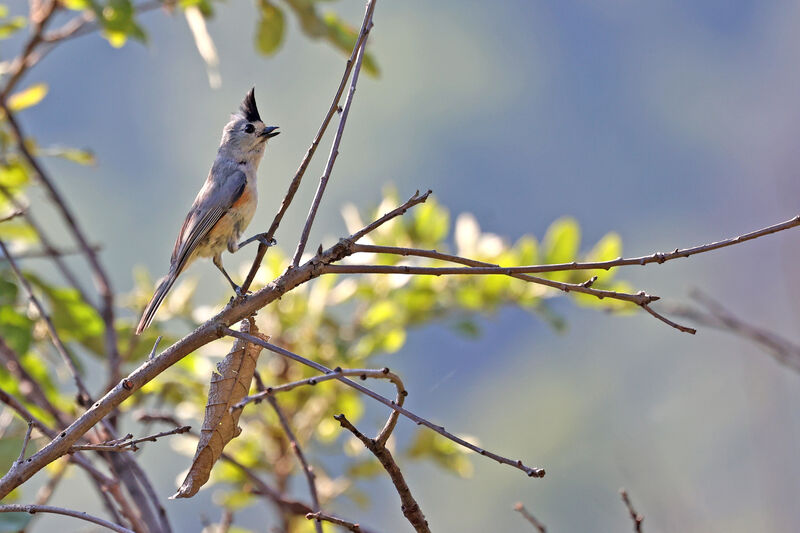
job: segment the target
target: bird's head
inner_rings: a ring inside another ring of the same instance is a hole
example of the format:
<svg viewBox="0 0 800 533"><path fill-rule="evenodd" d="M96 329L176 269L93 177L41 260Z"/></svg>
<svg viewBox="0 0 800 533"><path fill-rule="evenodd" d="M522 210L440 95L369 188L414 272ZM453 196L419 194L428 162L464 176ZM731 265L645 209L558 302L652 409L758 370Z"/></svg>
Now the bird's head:
<svg viewBox="0 0 800 533"><path fill-rule="evenodd" d="M259 115L254 96L254 87L247 94L240 105L239 109L224 128L220 149L230 153L234 157L245 159L258 158L263 154L267 141L280 133L277 126L266 126Z"/></svg>

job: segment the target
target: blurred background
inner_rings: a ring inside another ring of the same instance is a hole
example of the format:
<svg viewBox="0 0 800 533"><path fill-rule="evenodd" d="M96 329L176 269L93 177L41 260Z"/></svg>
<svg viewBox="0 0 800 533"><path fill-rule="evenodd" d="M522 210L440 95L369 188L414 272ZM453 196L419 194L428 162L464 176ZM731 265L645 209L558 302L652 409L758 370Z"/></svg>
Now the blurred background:
<svg viewBox="0 0 800 533"><path fill-rule="evenodd" d="M388 183L404 198L428 187L451 213L472 212L484 230L514 241L525 233L540 236L562 214L577 217L587 244L614 230L622 236L625 255L640 255L710 242L792 218L799 210L800 71L798 67L800 5L790 1L629 2L624 1L407 1L377 3L370 47L382 70L379 78L361 77L336 166L308 247L332 243L346 231L339 211L345 203L374 207ZM375 360L402 375L410 394L406 406L459 434L473 435L488 449L547 469L544 480L472 455L472 477L464 480L427 462L400 464L434 531L531 531L511 506L519 500L553 531L625 531L632 527L617 490L624 486L645 518L645 531L790 531L800 529L799 491L800 375L776 363L762 349L732 335L702 327L696 336L685 335L642 313L619 316L579 307L566 297L552 304L569 326L561 333L525 311L511 308L480 319L481 336L471 340L437 324L412 332L402 351ZM115 49L94 34L61 45L22 83L47 82L51 90L42 103L20 115L21 123L44 144L64 143L93 149L99 163L89 168L49 159L47 167L96 241L118 292L132 289L134 267L142 266L155 278L164 274L179 226L213 159L223 125L253 84L264 121L281 126L282 135L272 141L260 170L260 205L248 233L266 230L339 82L345 58L327 45L303 38L290 15L282 51L270 59L257 54L253 46L254 7L250 1L219 4L208 28L219 51L221 88L212 89L184 18L156 12L140 17L150 42ZM800 235L795 230L685 260L621 271L619 277L669 303L687 302L689 289L700 288L743 318L798 341ZM344 497L331 510L383 531L410 531L388 477L358 483L371 500L365 508ZM330 131L276 237L289 252L296 243L332 138ZM145 446L139 457L165 499L188 461L164 445ZM165 503L177 531L196 531L214 493L212 487L191 500ZM217 304L230 290L210 263L198 262L189 271L201 281L198 304ZM52 503L92 511L94 493L69 490L74 478L60 488ZM236 525L268 531L271 511L258 504L236 515ZM361 22L363 1L343 0L329 6L355 27ZM235 272L251 261L255 248L224 258ZM369 404L363 423L377 426L385 410ZM45 516L33 531L50 531L57 519ZM26 12L26 2L11 0L11 11ZM414 429L400 420L399 439Z"/></svg>

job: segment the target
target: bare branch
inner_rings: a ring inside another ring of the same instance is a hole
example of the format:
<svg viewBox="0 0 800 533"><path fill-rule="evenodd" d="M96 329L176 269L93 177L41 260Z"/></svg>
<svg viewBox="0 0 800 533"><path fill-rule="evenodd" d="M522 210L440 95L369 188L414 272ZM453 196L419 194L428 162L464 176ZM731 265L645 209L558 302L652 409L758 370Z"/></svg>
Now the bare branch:
<svg viewBox="0 0 800 533"><path fill-rule="evenodd" d="M339 153L339 147L354 96L362 63L367 37L371 29L376 0L368 0L359 39L354 50L356 57L349 90L340 117L339 125L331 147L330 153L311 206L296 250L292 262L292 266L297 268L305 249L314 220L333 168L336 159Z"/></svg>
<svg viewBox="0 0 800 533"><path fill-rule="evenodd" d="M349 522L340 518L321 512L307 513L305 516L308 520L316 520L317 522L326 521L340 526L354 533L365 533L358 523Z"/></svg>
<svg viewBox="0 0 800 533"><path fill-rule="evenodd" d="M450 440L479 454L490 458L502 464L508 465L523 471L530 477L544 477L545 473L543 469L529 467L523 464L521 460L515 461L488 451L464 440L446 431L443 426L438 426L400 406L395 402L390 400L359 384L340 375L337 380L380 402L410 419L419 425L424 425ZM327 374L331 374L332 370L320 364L253 336L226 328L221 328L221 332L227 335L258 344L271 351Z"/></svg>
<svg viewBox="0 0 800 533"><path fill-rule="evenodd" d="M535 529L540 533L546 533L546 527L531 514L520 501L514 505L514 510L520 513L528 522L532 524Z"/></svg>
<svg viewBox="0 0 800 533"><path fill-rule="evenodd" d="M329 124L337 110L357 54L364 44L368 33L364 31L367 13L365 13L365 19L362 23L362 30L359 34L350 57L346 63L343 75L336 93L319 129L305 155L296 173L282 202L281 206L265 236L267 242L273 239L283 217L293 199L308 166ZM247 292L259 268L267 249L265 244L259 243L257 254L245 281L242 285L243 293Z"/></svg>
<svg viewBox="0 0 800 533"><path fill-rule="evenodd" d="M319 512L321 509L317 492L314 472L308 463L283 411L279 406L275 398L271 396L267 396L267 400L276 412L283 430L290 442L293 450L303 470L307 480L313 508L315 512ZM315 526L317 533L322 533L322 527L320 523L316 521Z"/></svg>
<svg viewBox="0 0 800 533"><path fill-rule="evenodd" d="M245 398L231 408L234 409L241 409L250 402L257 402L281 392L287 392L301 386L313 386L319 383L335 379L344 376L356 376L364 380L368 378L383 379L391 381L397 389L396 404L402 407L405 399L408 394L400 377L385 367L381 369L343 369L337 367L327 374L304 379L273 387L267 387L255 394ZM396 424L399 414L396 410L392 412L387 422L376 439L383 445L387 441Z"/></svg>
<svg viewBox="0 0 800 533"><path fill-rule="evenodd" d="M188 432L192 426L181 426L174 429L143 437L134 439L129 435L121 439L100 444L78 445L73 445L70 451L78 451L87 450L107 452L115 452L134 451L138 450L137 444L144 442L156 442L158 438L178 434L182 434Z"/></svg>
<svg viewBox="0 0 800 533"><path fill-rule="evenodd" d="M644 303L641 307L647 312L659 320L682 332L688 333L693 335L696 334L696 329L689 327L683 326L665 317L659 313L655 311L648 305Z"/></svg>
<svg viewBox="0 0 800 533"><path fill-rule="evenodd" d="M634 508L627 492L625 489L620 489L620 494L621 498L624 503L633 522L633 528L634 532L638 533L642 533L642 523L644 519L643 515L639 514Z"/></svg>
<svg viewBox="0 0 800 533"><path fill-rule="evenodd" d="M21 216L25 213L24 212L20 210L15 210L10 213L4 216L0 217L0 223L8 221L20 216Z"/></svg>
<svg viewBox="0 0 800 533"><path fill-rule="evenodd" d="M402 474L391 453L385 445L367 437L348 421L344 413L333 416L343 428L347 429L361 441L364 445L379 461L389 475L401 499L401 509L405 517L418 533L430 533L428 523L418 504L414 498Z"/></svg>
<svg viewBox="0 0 800 533"><path fill-rule="evenodd" d="M646 265L652 263L662 264L667 261L679 258L684 258L730 246L789 229L800 226L800 214L789 220L731 238L711 243L683 249L676 249L671 252L654 253L649 255L630 258L620 258L608 261L594 262L578 262L520 267L514 267L509 274L514 273L539 273L574 270L608 270L615 267L634 265ZM454 262L458 262L459 257L441 253L434 250L426 250L367 245L359 245L358 251L377 253L390 253L398 255L429 257Z"/></svg>
<svg viewBox="0 0 800 533"><path fill-rule="evenodd" d="M322 267L322 273L345 274L384 274L429 275L437 276L446 275L502 275L516 277L524 273L527 269L536 267L503 267L495 266L453 267L422 267L402 265L335 265L331 264ZM641 306L660 299L660 297L641 292L633 294L591 288L582 283L578 284L559 282L548 279L531 276L525 276L524 280L560 290L566 293L577 292L591 295L600 299L609 298L628 302ZM485 263L460 257L458 262L466 264L473 263L487 265Z"/></svg>
<svg viewBox="0 0 800 533"><path fill-rule="evenodd" d="M134 531L119 525L81 511L77 511L58 507L43 505L21 505L14 504L10 505L0 505L0 513L19 512L24 512L32 515L38 513L51 513L69 516L100 525L110 530L122 533L134 533Z"/></svg>

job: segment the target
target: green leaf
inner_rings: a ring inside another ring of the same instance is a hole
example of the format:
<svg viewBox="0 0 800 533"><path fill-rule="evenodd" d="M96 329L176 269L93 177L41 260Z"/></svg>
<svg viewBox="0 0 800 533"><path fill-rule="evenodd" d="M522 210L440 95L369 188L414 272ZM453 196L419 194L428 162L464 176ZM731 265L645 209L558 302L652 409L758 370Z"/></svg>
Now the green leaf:
<svg viewBox="0 0 800 533"><path fill-rule="evenodd" d="M272 55L279 49L285 34L285 17L283 11L267 0L260 0L259 5L259 10L260 18L257 25L255 38L257 51L266 56Z"/></svg>
<svg viewBox="0 0 800 533"><path fill-rule="evenodd" d="M46 95L48 91L48 86L44 83L39 83L25 89L10 96L8 100L8 106L11 111L19 111L33 106L39 103Z"/></svg>
<svg viewBox="0 0 800 533"><path fill-rule="evenodd" d="M568 263L576 260L578 254L580 243L580 229L576 220L570 217L564 217L553 222L548 229L543 240L542 246L544 250L545 262L549 264ZM555 272L547 275L552 279L559 281L564 281L570 278L570 271L564 271L562 272Z"/></svg>

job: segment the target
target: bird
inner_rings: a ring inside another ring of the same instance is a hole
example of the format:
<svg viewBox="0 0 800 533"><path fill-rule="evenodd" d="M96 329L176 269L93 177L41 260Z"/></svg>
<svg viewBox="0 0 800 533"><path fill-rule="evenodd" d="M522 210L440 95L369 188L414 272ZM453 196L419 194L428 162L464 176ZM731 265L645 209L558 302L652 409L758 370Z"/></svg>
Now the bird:
<svg viewBox="0 0 800 533"><path fill-rule="evenodd" d="M160 280L152 298L144 309L136 330L137 335L142 333L151 323L159 307L180 274L198 257L211 257L213 263L223 274L237 295L241 297L241 289L231 278L223 267L221 255L226 248L231 254L250 242L257 240L268 246L275 245L274 240L268 239L263 233L239 243L238 239L251 221L257 206L257 169L265 151L268 140L280 133L277 126L266 126L259 115L254 94L255 88L251 88L240 105L238 110L224 127L220 144L214 162L203 186L197 195L183 223L174 246L167 275Z"/></svg>

